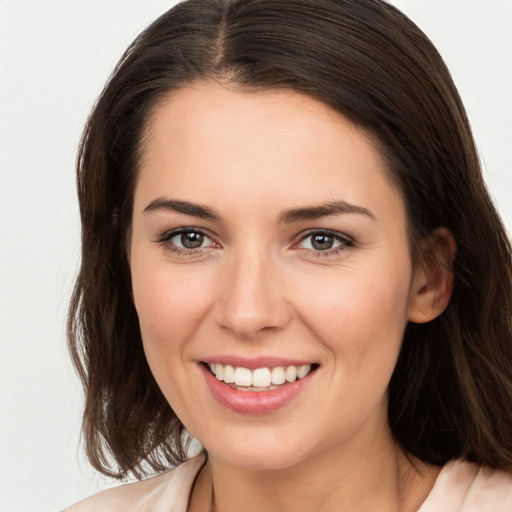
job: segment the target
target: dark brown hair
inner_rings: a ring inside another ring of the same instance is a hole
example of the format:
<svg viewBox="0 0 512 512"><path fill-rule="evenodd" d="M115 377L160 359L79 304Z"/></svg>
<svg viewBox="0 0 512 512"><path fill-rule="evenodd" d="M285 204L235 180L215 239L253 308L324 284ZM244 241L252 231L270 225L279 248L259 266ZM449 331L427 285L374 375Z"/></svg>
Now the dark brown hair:
<svg viewBox="0 0 512 512"><path fill-rule="evenodd" d="M294 89L324 102L373 136L406 200L413 249L440 225L451 230L459 247L454 265L454 293L446 311L431 323L407 326L400 356L389 386L389 421L396 440L404 450L429 463L441 465L458 456L493 467L512 468L512 269L510 244L484 184L466 113L445 64L427 37L397 9L380 0L189 0L175 6L146 29L126 51L93 109L84 132L78 158L78 187L82 226L82 261L69 313L69 340L72 357L84 386L86 395L83 431L87 453L94 467L106 474L122 477L130 471L139 476L148 470L159 471L185 459L184 429L159 389L145 360L136 312L130 300L130 274L126 249L131 220L133 195L143 135L151 113L167 93L195 80L216 79L247 90Z"/></svg>

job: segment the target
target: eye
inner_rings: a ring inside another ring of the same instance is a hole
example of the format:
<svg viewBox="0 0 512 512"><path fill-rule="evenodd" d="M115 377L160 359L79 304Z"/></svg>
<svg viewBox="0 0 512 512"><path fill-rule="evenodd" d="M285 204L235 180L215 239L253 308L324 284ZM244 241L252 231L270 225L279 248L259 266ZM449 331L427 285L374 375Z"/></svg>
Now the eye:
<svg viewBox="0 0 512 512"><path fill-rule="evenodd" d="M194 249L202 247L206 241L206 246L211 245L207 242L211 242L203 233L192 231L189 231L174 235L170 239L171 243L179 247L189 249Z"/></svg>
<svg viewBox="0 0 512 512"><path fill-rule="evenodd" d="M192 251L196 249L200 249L215 246L214 242L206 234L199 230L191 228L186 228L172 231L163 235L159 241L165 245L168 249L179 251Z"/></svg>
<svg viewBox="0 0 512 512"><path fill-rule="evenodd" d="M337 252L337 250L347 247L351 247L355 244L350 238L340 233L322 230L323 231L318 231L310 232L303 236L296 246L301 249L309 250L317 252L329 253L330 252Z"/></svg>

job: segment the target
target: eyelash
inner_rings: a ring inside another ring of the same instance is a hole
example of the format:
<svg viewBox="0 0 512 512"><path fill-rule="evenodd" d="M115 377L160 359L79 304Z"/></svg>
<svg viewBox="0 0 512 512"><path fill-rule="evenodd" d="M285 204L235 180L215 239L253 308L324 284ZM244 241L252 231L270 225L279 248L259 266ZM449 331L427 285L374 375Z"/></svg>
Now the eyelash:
<svg viewBox="0 0 512 512"><path fill-rule="evenodd" d="M332 238L335 242L339 242L340 245L331 249L321 250L308 249L297 247L296 250L305 251L309 254L314 254L317 258L337 255L341 252L355 246L355 241L348 236L336 231L321 229L315 229L307 232L301 235L298 241L293 245L294 249L299 244L311 237L320 235Z"/></svg>
<svg viewBox="0 0 512 512"><path fill-rule="evenodd" d="M355 242L353 239L341 233L334 231L322 229L315 229L302 234L297 242L292 245L292 249L311 254L315 254L316 257L324 257L336 255L345 250L354 246ZM175 254L190 257L199 253L216 245L218 246L206 232L198 228L188 227L173 230L165 233L156 241L167 250ZM188 233L192 233L201 235L210 240L212 244L205 247L189 248L184 248L177 246L171 242L172 238ZM320 235L329 237L340 244L338 246L330 249L323 250L319 250L297 247L302 242L316 235Z"/></svg>
<svg viewBox="0 0 512 512"><path fill-rule="evenodd" d="M189 256L197 255L199 252L217 245L207 233L201 229L192 227L185 228L180 228L165 233L156 241L167 250L177 255ZM205 247L191 248L185 248L179 247L172 243L171 239L182 234L192 233L201 235L212 242L213 244Z"/></svg>

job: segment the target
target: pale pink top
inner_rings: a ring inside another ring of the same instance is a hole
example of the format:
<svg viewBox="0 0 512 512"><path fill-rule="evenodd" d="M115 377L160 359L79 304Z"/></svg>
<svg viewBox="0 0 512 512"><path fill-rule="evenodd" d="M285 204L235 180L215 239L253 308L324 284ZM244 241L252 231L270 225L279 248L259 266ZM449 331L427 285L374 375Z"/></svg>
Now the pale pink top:
<svg viewBox="0 0 512 512"><path fill-rule="evenodd" d="M486 468L464 461L452 461L445 465L441 471L430 494L417 512L512 512L512 474ZM204 456L198 456L163 474L143 481L125 485L103 491L84 500L65 510L64 512L186 512L188 502L193 482L204 461Z"/></svg>

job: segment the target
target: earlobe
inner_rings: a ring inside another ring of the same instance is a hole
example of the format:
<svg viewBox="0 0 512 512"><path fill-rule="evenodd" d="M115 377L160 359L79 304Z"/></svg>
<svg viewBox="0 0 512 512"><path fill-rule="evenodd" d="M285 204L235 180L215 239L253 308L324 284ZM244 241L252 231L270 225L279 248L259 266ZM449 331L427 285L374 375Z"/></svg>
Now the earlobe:
<svg viewBox="0 0 512 512"><path fill-rule="evenodd" d="M439 316L446 308L450 300L453 288L453 264L456 253L456 243L451 232L445 228L437 228L428 238L423 245L421 260L413 280L409 310L409 321L416 323L426 323Z"/></svg>

